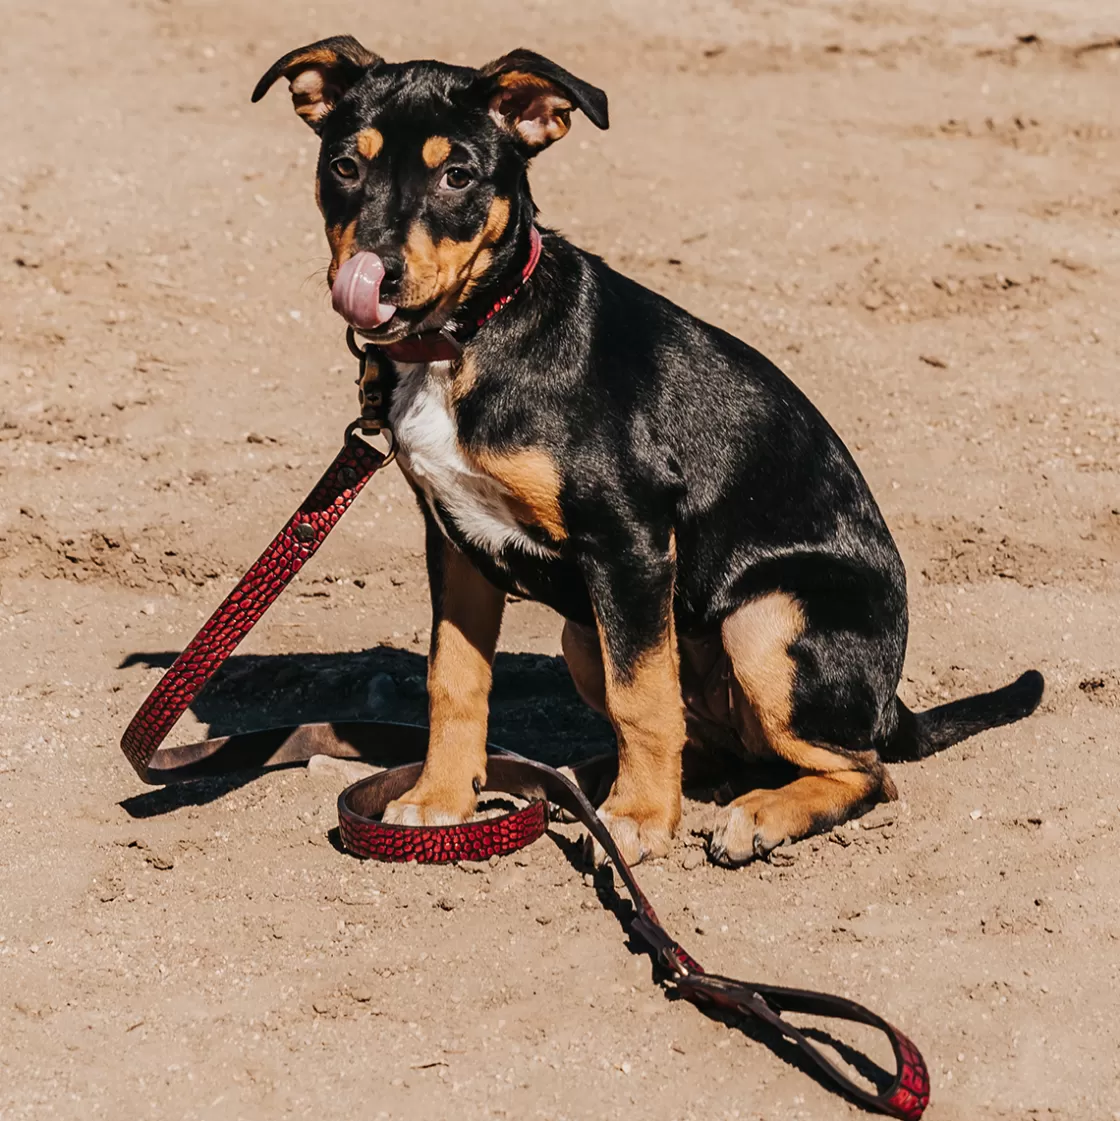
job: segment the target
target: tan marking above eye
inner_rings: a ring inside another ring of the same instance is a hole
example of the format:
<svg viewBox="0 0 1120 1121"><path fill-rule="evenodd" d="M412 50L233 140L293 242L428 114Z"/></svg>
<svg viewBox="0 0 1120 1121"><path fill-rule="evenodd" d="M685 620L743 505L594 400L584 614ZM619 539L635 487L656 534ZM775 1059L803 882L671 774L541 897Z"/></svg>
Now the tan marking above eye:
<svg viewBox="0 0 1120 1121"><path fill-rule="evenodd" d="M370 127L362 130L357 134L356 145L358 153L367 161L373 160L379 153L384 143L383 135L378 129Z"/></svg>
<svg viewBox="0 0 1120 1121"><path fill-rule="evenodd" d="M426 166L431 169L438 168L449 156L451 152L451 143L446 137L438 136L431 136L424 142L421 152L422 159Z"/></svg>

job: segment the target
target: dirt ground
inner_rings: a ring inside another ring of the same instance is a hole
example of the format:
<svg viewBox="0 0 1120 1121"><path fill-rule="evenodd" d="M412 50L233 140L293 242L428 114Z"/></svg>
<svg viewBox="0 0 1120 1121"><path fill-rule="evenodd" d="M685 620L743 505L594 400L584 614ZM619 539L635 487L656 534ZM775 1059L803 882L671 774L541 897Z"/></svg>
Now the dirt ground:
<svg viewBox="0 0 1120 1121"><path fill-rule="evenodd" d="M520 44L537 48L610 92L612 129L602 135L580 118L533 174L543 218L639 279L759 346L795 377L852 447L897 535L910 574L912 638L902 696L920 707L1042 668L1049 688L1039 715L894 773L902 801L774 861L730 872L703 862L703 805L691 804L674 855L639 872L667 924L709 969L852 994L900 1025L925 1049L935 1086L929 1121L1120 1119L1120 859L1120 318L1120 4L1115 0L610 0L366 3L229 0L5 0L0 54L5 126L0 136L0 673L0 1118L262 1118L833 1119L861 1114L747 1034L664 996L562 844L571 827L492 867L395 867L355 862L333 846L334 800L346 777L331 765L155 792L139 784L115 746L132 710L332 457L355 407L354 370L325 292L326 246L311 193L315 142L280 91L251 108L252 84L282 51L345 30L391 58L435 57L478 64ZM421 719L428 620L419 519L398 473L385 473L177 732L179 738L339 713ZM604 749L609 730L580 708L559 660L559 623L541 607L513 605L498 662L492 738L554 762Z"/></svg>

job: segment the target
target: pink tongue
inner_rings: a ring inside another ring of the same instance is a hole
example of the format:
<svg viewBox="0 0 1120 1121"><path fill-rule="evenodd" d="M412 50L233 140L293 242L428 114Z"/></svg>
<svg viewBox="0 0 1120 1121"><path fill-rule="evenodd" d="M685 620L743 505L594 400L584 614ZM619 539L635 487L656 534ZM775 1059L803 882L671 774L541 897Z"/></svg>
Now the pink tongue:
<svg viewBox="0 0 1120 1121"><path fill-rule="evenodd" d="M332 300L334 309L353 326L360 329L371 329L388 321L397 309L392 305L381 303L379 298L381 282L385 272L384 266L380 258L372 252L362 251L349 258L338 271L332 286Z"/></svg>

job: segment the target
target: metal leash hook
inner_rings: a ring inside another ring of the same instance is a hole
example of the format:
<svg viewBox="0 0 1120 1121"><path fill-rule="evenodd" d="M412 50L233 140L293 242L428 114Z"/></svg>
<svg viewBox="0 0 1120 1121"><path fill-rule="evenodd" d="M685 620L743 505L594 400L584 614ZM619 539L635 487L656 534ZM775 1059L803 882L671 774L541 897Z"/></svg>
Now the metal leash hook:
<svg viewBox="0 0 1120 1121"><path fill-rule="evenodd" d="M366 436L375 436L385 431L389 445L382 467L393 461L397 451L395 439L387 424L387 402L382 379L382 369L375 345L371 342L359 347L354 327L347 327L346 336L347 346L359 363L359 375L356 381L361 412L359 418L348 426L346 436L347 441L357 428Z"/></svg>

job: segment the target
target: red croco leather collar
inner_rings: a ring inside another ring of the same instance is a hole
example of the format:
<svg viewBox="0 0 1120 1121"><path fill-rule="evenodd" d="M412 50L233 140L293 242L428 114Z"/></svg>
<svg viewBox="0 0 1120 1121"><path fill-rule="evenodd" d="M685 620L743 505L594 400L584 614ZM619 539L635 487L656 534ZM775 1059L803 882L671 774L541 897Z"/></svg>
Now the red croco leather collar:
<svg viewBox="0 0 1120 1121"><path fill-rule="evenodd" d="M541 256L542 242L540 231L534 225L530 227L530 247L529 256L520 273L485 313L460 329L445 328L405 337L381 348L383 353L396 362L411 363L426 363L438 361L454 361L461 357L463 347L475 333L515 298L535 270Z"/></svg>
<svg viewBox="0 0 1120 1121"><path fill-rule="evenodd" d="M409 788L419 776L427 744L426 728L375 722L319 724L269 729L176 747L160 747L168 733L213 675L320 546L368 481L390 459L357 436L357 423L349 428L344 446L308 497L175 661L134 716L122 738L121 748L143 781L154 784L182 781L219 771L287 766L323 754L398 765L348 787L338 798L340 833L345 847L354 855L381 860L431 862L484 859L524 847L546 832L550 801L573 814L605 849L634 905L630 932L661 967L665 982L707 1014L730 1011L762 1020L791 1043L833 1086L865 1106L903 1121L918 1121L929 1102L929 1075L921 1055L910 1040L882 1018L852 1001L821 993L736 980L707 973L667 932L583 790L555 769L500 749L492 749L487 768L487 787L526 797L529 804L501 817L454 826L418 827L385 824L377 819L388 803ZM890 1042L898 1071L880 1093L852 1080L799 1028L785 1018L785 1012L863 1023L884 1032Z"/></svg>

